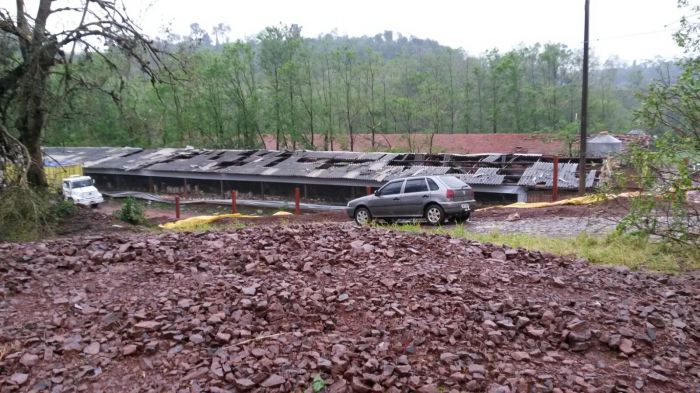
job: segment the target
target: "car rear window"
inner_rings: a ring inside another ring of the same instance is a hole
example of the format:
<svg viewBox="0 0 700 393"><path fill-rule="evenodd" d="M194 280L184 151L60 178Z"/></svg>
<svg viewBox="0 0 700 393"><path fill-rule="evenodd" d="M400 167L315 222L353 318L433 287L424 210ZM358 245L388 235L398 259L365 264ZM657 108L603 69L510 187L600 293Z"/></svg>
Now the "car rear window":
<svg viewBox="0 0 700 393"><path fill-rule="evenodd" d="M412 179L406 180L406 184L404 188L404 193L422 192L429 191L424 178L419 179Z"/></svg>
<svg viewBox="0 0 700 393"><path fill-rule="evenodd" d="M427 177L427 181L431 191L435 191L440 189L439 188L438 184L433 181L432 179L428 178Z"/></svg>
<svg viewBox="0 0 700 393"><path fill-rule="evenodd" d="M453 189L460 189L468 185L459 179L453 176L441 176L440 179L444 184Z"/></svg>
<svg viewBox="0 0 700 393"><path fill-rule="evenodd" d="M401 188L403 183L403 181L395 181L397 182L392 182L387 184L386 186L381 189L381 195L389 195L398 194L401 192Z"/></svg>

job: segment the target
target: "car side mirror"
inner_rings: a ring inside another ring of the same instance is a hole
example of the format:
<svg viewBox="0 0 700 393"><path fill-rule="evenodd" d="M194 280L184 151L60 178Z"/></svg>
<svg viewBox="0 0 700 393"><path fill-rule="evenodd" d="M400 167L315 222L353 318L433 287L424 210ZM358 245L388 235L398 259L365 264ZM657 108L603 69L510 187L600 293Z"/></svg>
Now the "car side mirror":
<svg viewBox="0 0 700 393"><path fill-rule="evenodd" d="M374 195L377 197L381 196L381 192L378 190L374 192Z"/></svg>

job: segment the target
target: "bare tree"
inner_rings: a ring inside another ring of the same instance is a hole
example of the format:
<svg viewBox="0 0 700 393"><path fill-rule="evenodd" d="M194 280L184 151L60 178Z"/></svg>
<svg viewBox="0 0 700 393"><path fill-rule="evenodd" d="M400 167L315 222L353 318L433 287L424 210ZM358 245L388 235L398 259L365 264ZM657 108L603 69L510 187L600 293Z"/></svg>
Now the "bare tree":
<svg viewBox="0 0 700 393"><path fill-rule="evenodd" d="M41 187L46 186L41 148L42 132L44 128L48 94L48 83L50 74L56 72L60 74L65 85L72 82L90 85L80 74L74 74L70 66L77 54L91 53L104 59L111 69L118 75L118 67L101 50L107 47L123 52L154 83L159 80L159 72L166 69L161 59L163 52L151 42L128 16L122 2L117 0L91 0L75 1L76 6L51 7L59 1L49 0L39 0L38 8L33 17L26 9L25 0L17 0L14 15L7 8L0 8L0 32L15 39L19 48L15 64L6 71L0 71L0 113L6 113L10 104L15 108L14 125L19 137L19 142L23 147L9 148L15 141L8 131L14 127L6 123L0 130L0 145L6 146L0 152L0 165L5 161L20 162L15 153L26 150L30 158L26 170L26 177L30 185ZM47 22L59 14L62 20L77 20L75 26L67 30L48 32ZM118 92L108 91L111 96L118 102ZM8 122L9 117L3 116L3 123Z"/></svg>

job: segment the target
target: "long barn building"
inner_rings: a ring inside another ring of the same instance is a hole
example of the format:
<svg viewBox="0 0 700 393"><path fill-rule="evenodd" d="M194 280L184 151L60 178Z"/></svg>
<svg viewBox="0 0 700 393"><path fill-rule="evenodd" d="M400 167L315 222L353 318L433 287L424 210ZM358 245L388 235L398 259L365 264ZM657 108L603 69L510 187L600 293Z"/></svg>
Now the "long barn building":
<svg viewBox="0 0 700 393"><path fill-rule="evenodd" d="M390 180L406 176L451 174L459 177L474 188L478 200L548 201L552 186L552 158L537 154L430 154L330 151L221 150L163 148L159 149L92 147L46 147L44 151L46 161L61 165L82 164L84 173L93 177L101 189L116 191L141 191L154 193L209 197L228 197L231 190L259 198L273 197L282 198L289 197L295 187L301 187L304 198L332 202L343 202L367 193L368 188L375 189ZM562 157L559 161L559 195L573 193L578 187L578 159ZM590 159L587 163L586 188L596 188L600 179L603 159Z"/></svg>

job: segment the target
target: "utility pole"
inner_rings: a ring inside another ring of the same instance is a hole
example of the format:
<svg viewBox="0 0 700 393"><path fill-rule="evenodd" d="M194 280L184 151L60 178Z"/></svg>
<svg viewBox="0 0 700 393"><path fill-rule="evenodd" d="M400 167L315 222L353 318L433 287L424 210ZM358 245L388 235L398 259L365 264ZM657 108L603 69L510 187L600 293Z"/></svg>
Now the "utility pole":
<svg viewBox="0 0 700 393"><path fill-rule="evenodd" d="M579 175L579 195L583 195L586 190L586 156L587 134L588 85L588 66L589 61L588 57L589 47L589 0L585 0L584 42L583 55L582 84L581 117L580 132L579 165L578 163Z"/></svg>

